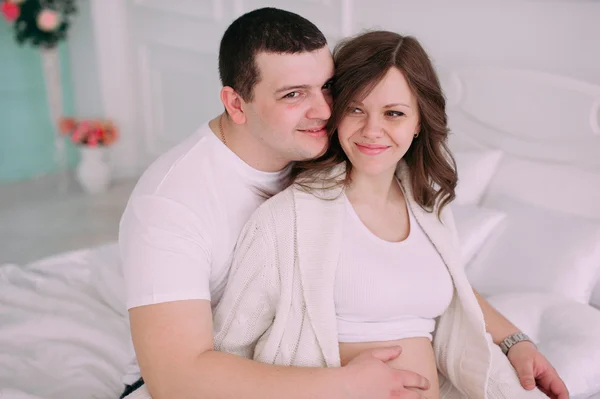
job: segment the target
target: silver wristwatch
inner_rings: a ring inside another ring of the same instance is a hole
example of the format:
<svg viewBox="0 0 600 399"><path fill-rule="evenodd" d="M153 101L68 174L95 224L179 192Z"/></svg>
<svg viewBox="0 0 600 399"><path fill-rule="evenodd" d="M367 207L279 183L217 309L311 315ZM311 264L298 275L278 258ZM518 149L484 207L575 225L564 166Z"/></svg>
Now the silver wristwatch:
<svg viewBox="0 0 600 399"><path fill-rule="evenodd" d="M499 345L502 351L505 355L507 355L510 348L517 343L520 342L524 341L533 342L527 335L522 332L518 332L516 333L511 335L505 338Z"/></svg>

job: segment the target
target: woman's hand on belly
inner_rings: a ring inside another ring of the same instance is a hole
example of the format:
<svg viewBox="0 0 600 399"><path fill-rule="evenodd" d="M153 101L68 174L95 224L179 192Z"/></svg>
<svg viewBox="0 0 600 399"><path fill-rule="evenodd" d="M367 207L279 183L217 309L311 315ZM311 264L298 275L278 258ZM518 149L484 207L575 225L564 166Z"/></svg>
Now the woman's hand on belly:
<svg viewBox="0 0 600 399"><path fill-rule="evenodd" d="M418 390L428 399L439 399L439 385L436 364L433 349L431 342L428 338L420 337L416 338L409 338L392 341L378 342L352 343L339 343L341 364L343 366L364 351L376 348L385 347L400 346L402 349L401 355L388 363L389 366L396 369L409 370L419 374L428 379L430 383L430 388L424 391Z"/></svg>

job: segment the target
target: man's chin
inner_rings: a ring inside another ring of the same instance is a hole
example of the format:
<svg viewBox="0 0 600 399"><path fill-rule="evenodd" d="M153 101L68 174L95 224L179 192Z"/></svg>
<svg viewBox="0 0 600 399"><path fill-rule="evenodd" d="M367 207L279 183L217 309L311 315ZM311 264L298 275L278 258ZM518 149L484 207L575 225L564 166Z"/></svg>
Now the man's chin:
<svg viewBox="0 0 600 399"><path fill-rule="evenodd" d="M307 160L313 160L318 158L325 154L327 150L328 146L327 145L327 141L325 141L322 145L314 149L314 151L311 151L311 156L307 157L306 161Z"/></svg>
<svg viewBox="0 0 600 399"><path fill-rule="evenodd" d="M303 140L296 142L296 146L294 150L295 159L293 159L294 162L307 161L313 160L318 158L324 154L327 151L329 139L325 137L316 139L312 138L309 140Z"/></svg>

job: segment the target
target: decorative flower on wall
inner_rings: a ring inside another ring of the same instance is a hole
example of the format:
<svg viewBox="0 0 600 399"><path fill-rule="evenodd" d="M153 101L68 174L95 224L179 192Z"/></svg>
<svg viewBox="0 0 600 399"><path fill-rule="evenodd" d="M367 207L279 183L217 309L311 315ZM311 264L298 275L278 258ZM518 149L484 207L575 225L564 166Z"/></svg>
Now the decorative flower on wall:
<svg viewBox="0 0 600 399"><path fill-rule="evenodd" d="M5 20L13 25L16 42L21 45L28 42L35 47L40 47L48 49L53 48L62 40L66 38L70 23L70 16L76 13L75 0L2 0L1 10Z"/></svg>

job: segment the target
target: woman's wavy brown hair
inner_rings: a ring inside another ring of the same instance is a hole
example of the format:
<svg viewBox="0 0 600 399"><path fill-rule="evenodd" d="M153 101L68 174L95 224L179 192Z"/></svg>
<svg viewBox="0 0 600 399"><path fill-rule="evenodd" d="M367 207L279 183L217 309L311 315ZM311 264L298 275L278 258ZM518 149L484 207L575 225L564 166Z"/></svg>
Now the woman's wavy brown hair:
<svg viewBox="0 0 600 399"><path fill-rule="evenodd" d="M336 70L332 90L334 101L331 117L328 124L329 147L325 153L316 159L298 162L293 165L288 183L307 191L313 191L316 186L327 189L349 185L352 166L342 148L337 135L337 128L344 117L351 101L364 99L383 78L390 68L396 68L403 73L411 90L416 97L419 111L420 131L403 158L410 169L411 185L415 201L428 212L432 212L437 205L438 217L442 208L455 198L455 189L457 181L456 164L447 146L448 128L445 108L446 102L435 70L426 52L415 38L387 31L371 31L340 42L334 50L333 56ZM345 179L338 176L331 176L332 169L341 163L345 163Z"/></svg>

